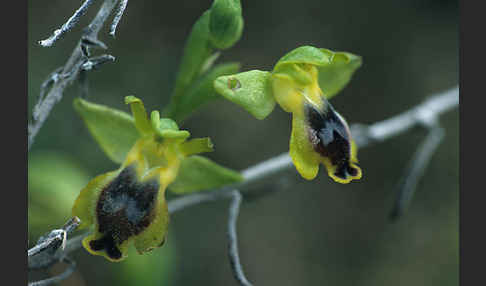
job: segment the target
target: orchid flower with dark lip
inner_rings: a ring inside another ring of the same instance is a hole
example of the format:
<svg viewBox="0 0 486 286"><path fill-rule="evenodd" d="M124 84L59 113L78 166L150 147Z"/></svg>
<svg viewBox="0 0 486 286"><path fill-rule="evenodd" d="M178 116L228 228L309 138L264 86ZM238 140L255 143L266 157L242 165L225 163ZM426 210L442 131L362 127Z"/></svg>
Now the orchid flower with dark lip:
<svg viewBox="0 0 486 286"><path fill-rule="evenodd" d="M282 66L277 64L272 75L272 85L276 102L287 112L292 113L292 130L290 142L290 156L299 173L306 179L310 180L316 177L320 163L324 164L330 177L340 183L347 183L354 179L360 179L362 175L361 169L357 165L357 153L356 146L352 140L348 125L344 118L330 105L319 85L318 77L319 71L315 65L308 63L286 63Z"/></svg>
<svg viewBox="0 0 486 286"><path fill-rule="evenodd" d="M101 255L111 261L120 261L126 257L129 245L133 241L135 247L139 253L144 253L164 244L169 222L169 216L165 193L168 186L176 179L182 162L189 156L199 153L212 151L212 145L208 137L186 141L190 135L188 131L178 129L177 124L170 119L160 119L158 111L153 111L149 120L141 100L132 96L127 96L124 101L131 106L135 126L140 135L126 155L125 159L118 169L95 177L80 193L74 204L72 213L83 221L79 228L85 228L94 225L95 231L83 239L82 243L85 249L95 255Z"/></svg>
<svg viewBox="0 0 486 286"><path fill-rule="evenodd" d="M214 84L216 91L226 98L240 105L248 111L258 119L262 119L269 115L277 103L283 110L292 114L292 131L291 135L289 153L298 172L306 179L310 180L316 177L320 163L326 167L328 175L335 181L341 183L348 183L353 180L361 178L362 172L357 163L357 148L352 138L347 122L333 107L328 100L342 89L349 81L353 73L361 64L361 57L345 52L335 52L325 49L320 49L309 46L304 46L293 50L280 59L275 66L272 72L254 70L233 75L219 77Z"/></svg>

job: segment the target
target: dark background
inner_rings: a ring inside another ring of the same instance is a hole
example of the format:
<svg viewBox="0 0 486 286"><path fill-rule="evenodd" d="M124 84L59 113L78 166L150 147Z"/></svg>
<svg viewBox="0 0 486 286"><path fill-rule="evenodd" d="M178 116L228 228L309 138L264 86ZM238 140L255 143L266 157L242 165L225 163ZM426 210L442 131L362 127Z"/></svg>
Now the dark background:
<svg viewBox="0 0 486 286"><path fill-rule="evenodd" d="M383 143L360 150L358 154L364 175L362 180L346 185L335 184L322 170L314 181L305 181L292 169L258 188L276 187L284 190L242 206L238 226L241 259L249 279L259 285L458 285L459 261L458 231L459 163L459 112L455 111L443 115L441 122L446 129L446 136L419 185L413 202L406 215L394 225L387 218L395 196L395 187L416 147L427 133L417 128ZM348 87L332 100L334 107L351 123L372 123L403 111L421 102L429 95L455 86L458 82L458 1L353 1L281 0L277 1L242 1L245 26L242 38L234 47L224 52L218 62L240 61L243 71L252 69L271 70L276 61L287 52L301 45L308 45L351 52L363 56L363 65L356 73ZM89 100L127 110L122 98L132 94L143 99L148 110L163 109L169 99L185 40L195 20L211 5L211 1L130 1L115 38L108 37L108 24L99 35L117 61L88 74L90 89ZM226 226L228 202L220 201L187 209L171 217L170 236L167 245L151 254L152 259L165 259L142 267L133 262L112 263L79 249L74 256L79 266L75 274L62 285L129 285L135 281L140 285L154 285L153 275L168 285L235 285L227 258ZM31 243L43 232L58 226L68 219L70 206L68 202L92 176L118 168L102 153L72 108L72 101L79 91L76 84L66 91L62 101L56 106L37 137L29 155L29 236ZM204 107L183 125L194 137L211 136L217 150L208 156L220 163L236 169L242 169L288 150L291 116L278 108L264 121L259 121L232 103L222 100ZM29 111L35 103L41 83L51 71L65 63L81 34L81 30L92 19L102 1L96 1L79 25L51 48L41 48L36 42L47 37L79 7L81 1L28 1L28 75ZM66 204L58 203L57 196L47 195L39 185L61 184L59 196L66 196ZM32 176L42 171L54 178L39 184ZM79 184L65 174L67 168L59 168L63 163L72 167L72 176L79 175ZM32 218L46 217L51 213L65 213L65 217L51 214L55 219L38 222ZM133 253L127 260L139 261ZM51 274L63 269L59 265Z"/></svg>

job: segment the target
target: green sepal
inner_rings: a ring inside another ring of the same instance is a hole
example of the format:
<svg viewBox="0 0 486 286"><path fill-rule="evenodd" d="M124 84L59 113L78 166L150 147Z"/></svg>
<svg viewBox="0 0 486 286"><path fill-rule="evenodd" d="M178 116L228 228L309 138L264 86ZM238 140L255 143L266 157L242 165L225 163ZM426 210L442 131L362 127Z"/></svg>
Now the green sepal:
<svg viewBox="0 0 486 286"><path fill-rule="evenodd" d="M188 157L182 161L178 176L174 182L168 186L170 191L179 194L183 194L223 187L223 186L243 181L243 177L240 173L221 166L214 162L206 158L195 155Z"/></svg>
<svg viewBox="0 0 486 286"><path fill-rule="evenodd" d="M205 137L207 138L198 138L187 141L181 144L180 147L181 151L183 152L185 156L189 156L191 155L198 154L206 152L211 152L215 150L213 148L214 146L209 137Z"/></svg>
<svg viewBox="0 0 486 286"><path fill-rule="evenodd" d="M329 65L322 66L318 68L319 72L319 84L325 95L328 100L339 92L348 84L352 77L355 71L361 66L362 62L361 57L350 53L342 52L335 52Z"/></svg>
<svg viewBox="0 0 486 286"><path fill-rule="evenodd" d="M127 113L102 105L92 103L77 97L74 101L74 108L82 118L91 134L104 152L112 161L121 164L124 160L126 155L140 135L135 125L134 119Z"/></svg>
<svg viewBox="0 0 486 286"><path fill-rule="evenodd" d="M218 77L214 82L214 87L218 93L227 99L241 106L251 114L258 119L263 119L273 111L276 103L272 93L270 80L271 72L256 70L249 71L227 76Z"/></svg>
<svg viewBox="0 0 486 286"><path fill-rule="evenodd" d="M330 64L333 52L325 49L321 49L310 46L301 46L291 51L282 57L276 64L274 68L274 72L279 72L281 68L288 64L308 64L316 66L322 66Z"/></svg>
<svg viewBox="0 0 486 286"><path fill-rule="evenodd" d="M218 49L226 49L234 45L241 37L243 29L243 20L240 0L214 0L210 10L210 16L209 27L211 44Z"/></svg>
<svg viewBox="0 0 486 286"><path fill-rule="evenodd" d="M211 101L219 98L213 86L214 80L220 76L233 74L238 72L240 65L239 63L227 63L214 66L206 73L196 80L187 90L184 96L180 97L176 106L171 109L167 116L179 122L185 119L198 108Z"/></svg>
<svg viewBox="0 0 486 286"><path fill-rule="evenodd" d="M151 126L153 130L157 130L159 129L161 124L160 119L160 113L157 111L155 110L151 112L151 115L150 120Z"/></svg>
<svg viewBox="0 0 486 286"><path fill-rule="evenodd" d="M295 75L295 64L306 64L316 66L319 72L319 85L328 100L335 95L347 85L356 69L361 66L361 57L347 52L334 52L330 50L321 48L317 48L310 46L303 46L293 50L282 57L275 66L273 72L287 74L291 76ZM295 77L297 81L303 77Z"/></svg>

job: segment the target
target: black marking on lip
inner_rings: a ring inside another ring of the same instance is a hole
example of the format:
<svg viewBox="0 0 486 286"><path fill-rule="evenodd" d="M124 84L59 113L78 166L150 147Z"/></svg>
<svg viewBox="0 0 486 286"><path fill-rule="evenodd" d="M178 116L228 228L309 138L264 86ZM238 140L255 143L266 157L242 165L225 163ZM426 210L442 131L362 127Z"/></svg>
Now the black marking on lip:
<svg viewBox="0 0 486 286"><path fill-rule="evenodd" d="M107 235L106 235L100 239L90 241L90 248L96 251L99 251L104 249L109 257L113 259L120 259L122 256L122 254L116 245L112 237Z"/></svg>
<svg viewBox="0 0 486 286"><path fill-rule="evenodd" d="M343 179L347 179L348 175L353 176L358 176L358 170L350 165L351 150L349 129L346 122L342 119L329 102L325 101L325 110L322 111L311 105L307 104L305 106L306 119L309 127L309 139L315 151L321 155L330 159L332 165L337 166L334 175Z"/></svg>
<svg viewBox="0 0 486 286"><path fill-rule="evenodd" d="M90 242L90 247L96 251L105 250L108 256L113 259L120 259L122 255L117 246L122 243L130 237L138 234L150 225L154 217L154 211L156 204L159 186L159 182L156 179L141 183L137 181L136 174L134 166L128 166L111 182L102 190L97 203L96 211L96 215L98 222L98 231L103 234L102 238Z"/></svg>

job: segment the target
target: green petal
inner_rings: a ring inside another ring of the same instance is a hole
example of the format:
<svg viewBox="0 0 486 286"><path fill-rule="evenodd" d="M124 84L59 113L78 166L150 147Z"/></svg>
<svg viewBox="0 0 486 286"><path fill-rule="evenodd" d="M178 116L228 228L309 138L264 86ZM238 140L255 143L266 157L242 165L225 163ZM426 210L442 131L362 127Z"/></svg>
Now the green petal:
<svg viewBox="0 0 486 286"><path fill-rule="evenodd" d="M104 187L114 178L119 174L119 170L100 175L91 180L86 187L82 189L75 202L72 211L72 215L80 218L81 222L79 228L82 229L94 224L95 220L95 212L97 200L99 194Z"/></svg>
<svg viewBox="0 0 486 286"><path fill-rule="evenodd" d="M270 78L270 73L265 71L254 70L227 76L218 77L214 82L214 86L217 92L227 99L241 106L251 114L258 119L263 119L273 111L276 103L272 93Z"/></svg>
<svg viewBox="0 0 486 286"><path fill-rule="evenodd" d="M166 237L169 221L169 216L167 203L164 196L164 192L159 191L159 202L154 219L153 219L148 227L142 232L134 238L134 243L135 247L140 254L151 250L157 247L162 246Z"/></svg>
<svg viewBox="0 0 486 286"><path fill-rule="evenodd" d="M168 130L179 131L179 128L177 124L174 120L167 118L160 118L160 116L159 112L155 110L156 111L152 111L151 116L151 122L152 128L154 132L159 132L164 130Z"/></svg>
<svg viewBox="0 0 486 286"><path fill-rule="evenodd" d="M190 140L186 142L182 143L180 147L182 152L187 156L188 156L205 152L211 152L214 150L213 147L214 146L209 137L205 137L207 138L198 138Z"/></svg>
<svg viewBox="0 0 486 286"><path fill-rule="evenodd" d="M74 107L85 123L90 132L107 156L113 161L117 163L122 163L126 155L140 135L135 126L133 118L129 114L103 105L95 104L79 98L74 100Z"/></svg>
<svg viewBox="0 0 486 286"><path fill-rule="evenodd" d="M207 190L217 188L234 183L241 182L243 178L240 173L221 166L206 158L199 156L192 156L183 160L177 178L168 188L173 192L179 194L184 194L203 190Z"/></svg>
<svg viewBox="0 0 486 286"><path fill-rule="evenodd" d="M161 124L160 119L160 115L158 111L155 110L151 112L151 118L150 122L153 130L158 130Z"/></svg>
<svg viewBox="0 0 486 286"><path fill-rule="evenodd" d="M190 134L187 130L179 130L177 124L171 119L166 118L160 119L159 111L153 111L151 114L151 125L152 131L158 135L163 138L174 139L184 139L189 138Z"/></svg>
<svg viewBox="0 0 486 286"><path fill-rule="evenodd" d="M315 178L318 172L319 168L319 162L317 153L313 149L309 141L305 121L303 118L294 115L292 121L292 132L290 142L290 150L289 154L297 170L301 175L304 179L311 180Z"/></svg>
<svg viewBox="0 0 486 286"><path fill-rule="evenodd" d="M126 96L125 98L125 102L126 104L130 104L131 111L135 121L135 125L141 134L150 134L152 131L151 125L148 119L148 116L142 101L136 97L134 96Z"/></svg>
<svg viewBox="0 0 486 286"><path fill-rule="evenodd" d="M166 129L164 130L160 130L156 133L163 138L172 139L185 139L189 137L190 135L190 133L188 131L184 130L176 130Z"/></svg>

